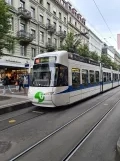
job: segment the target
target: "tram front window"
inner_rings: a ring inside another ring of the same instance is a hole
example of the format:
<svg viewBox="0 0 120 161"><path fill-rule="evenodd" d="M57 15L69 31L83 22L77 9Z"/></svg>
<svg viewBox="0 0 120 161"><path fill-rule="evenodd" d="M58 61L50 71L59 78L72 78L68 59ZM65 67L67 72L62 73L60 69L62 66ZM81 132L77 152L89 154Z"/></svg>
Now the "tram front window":
<svg viewBox="0 0 120 161"><path fill-rule="evenodd" d="M32 77L31 86L38 87L45 87L62 86L67 86L68 84L68 71L67 67L63 66L64 65L54 64L38 64L33 66L33 72Z"/></svg>

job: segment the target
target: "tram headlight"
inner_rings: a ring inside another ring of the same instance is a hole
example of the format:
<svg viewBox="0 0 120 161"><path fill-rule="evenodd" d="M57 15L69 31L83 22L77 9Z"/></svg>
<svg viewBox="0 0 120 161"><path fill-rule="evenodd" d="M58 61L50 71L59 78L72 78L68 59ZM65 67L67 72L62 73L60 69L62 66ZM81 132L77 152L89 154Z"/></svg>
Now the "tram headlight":
<svg viewBox="0 0 120 161"><path fill-rule="evenodd" d="M46 93L44 94L46 95L51 95L55 92L48 92Z"/></svg>

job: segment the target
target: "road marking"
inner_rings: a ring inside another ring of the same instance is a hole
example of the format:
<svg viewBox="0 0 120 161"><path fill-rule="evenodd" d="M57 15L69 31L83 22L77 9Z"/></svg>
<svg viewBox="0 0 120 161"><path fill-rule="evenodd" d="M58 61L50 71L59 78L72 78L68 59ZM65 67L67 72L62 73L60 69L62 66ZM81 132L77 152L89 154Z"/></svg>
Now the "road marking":
<svg viewBox="0 0 120 161"><path fill-rule="evenodd" d="M9 123L15 123L17 121L15 120L9 120Z"/></svg>
<svg viewBox="0 0 120 161"><path fill-rule="evenodd" d="M33 113L37 113L42 114L43 112L36 111L32 111Z"/></svg>
<svg viewBox="0 0 120 161"><path fill-rule="evenodd" d="M108 106L108 104L103 104L106 106Z"/></svg>

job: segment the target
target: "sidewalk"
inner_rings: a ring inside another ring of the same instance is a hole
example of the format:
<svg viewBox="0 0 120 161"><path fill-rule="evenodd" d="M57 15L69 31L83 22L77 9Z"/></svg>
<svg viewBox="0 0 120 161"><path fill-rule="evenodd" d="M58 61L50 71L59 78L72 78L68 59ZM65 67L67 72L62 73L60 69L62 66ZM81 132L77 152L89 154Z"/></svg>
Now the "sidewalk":
<svg viewBox="0 0 120 161"><path fill-rule="evenodd" d="M31 101L29 100L26 94L25 95L23 91L20 92L15 90L17 89L15 88L11 88L14 93L12 94L8 91L10 90L7 90L5 95L3 95L3 91L4 90L0 89L0 115L5 113L17 110L28 107L32 105Z"/></svg>

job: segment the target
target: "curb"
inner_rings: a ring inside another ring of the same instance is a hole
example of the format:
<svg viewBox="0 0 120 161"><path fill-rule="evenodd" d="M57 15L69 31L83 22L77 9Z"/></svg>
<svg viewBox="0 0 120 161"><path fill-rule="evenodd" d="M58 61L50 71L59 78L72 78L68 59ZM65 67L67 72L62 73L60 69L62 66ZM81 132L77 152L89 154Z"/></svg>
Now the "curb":
<svg viewBox="0 0 120 161"><path fill-rule="evenodd" d="M117 142L117 150L120 155L120 137Z"/></svg>
<svg viewBox="0 0 120 161"><path fill-rule="evenodd" d="M0 111L0 115L11 112L19 110L33 106L31 101L27 101L26 99L26 101L22 101L18 103L14 103L9 105L5 105L1 106Z"/></svg>

